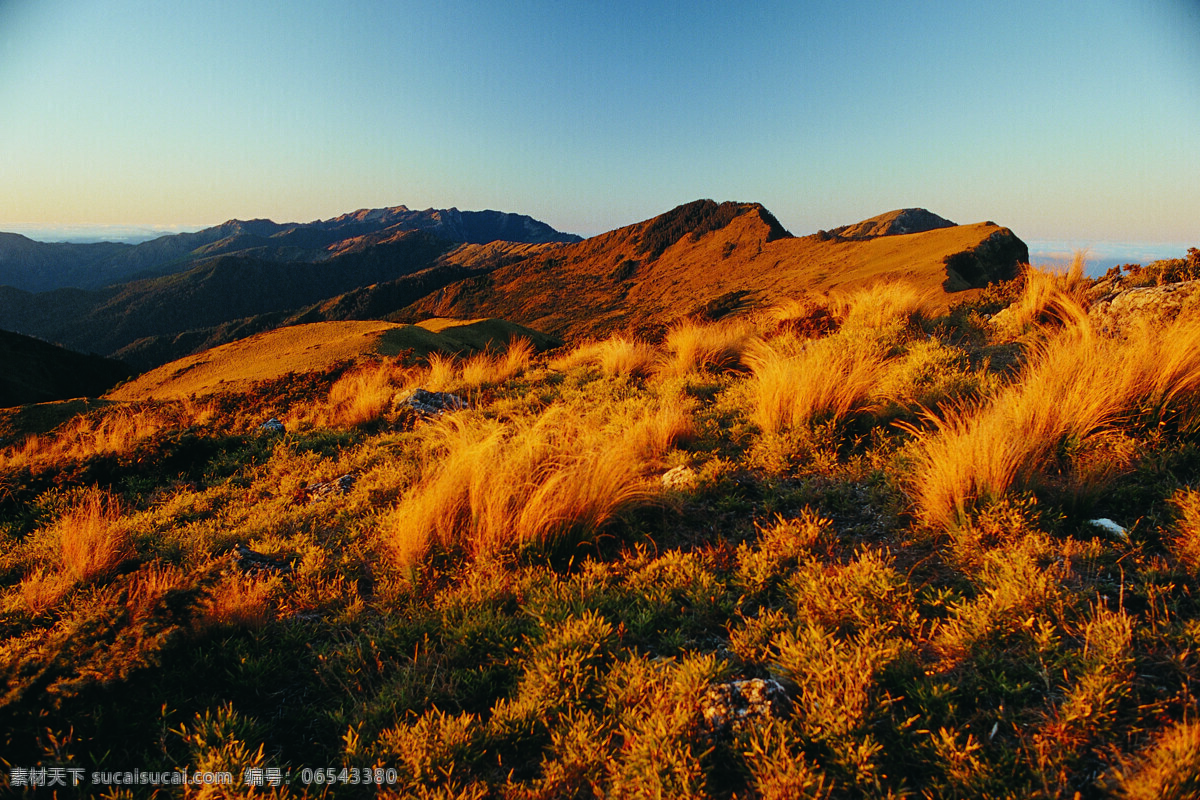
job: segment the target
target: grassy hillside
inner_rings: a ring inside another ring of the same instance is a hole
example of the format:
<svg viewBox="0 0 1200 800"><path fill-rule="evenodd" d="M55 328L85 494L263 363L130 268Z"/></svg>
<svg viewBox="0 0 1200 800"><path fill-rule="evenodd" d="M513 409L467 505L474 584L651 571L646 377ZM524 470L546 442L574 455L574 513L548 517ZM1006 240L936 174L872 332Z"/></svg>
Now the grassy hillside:
<svg viewBox="0 0 1200 800"><path fill-rule="evenodd" d="M277 328L176 360L143 374L122 385L108 395L110 399L125 402L172 399L249 389L256 382L279 379L290 373L326 372L346 362L377 354L386 356L473 353L478 351L503 349L511 340L526 339L539 351L559 343L543 334L502 320L432 320L414 326L377 321L318 322Z"/></svg>
<svg viewBox="0 0 1200 800"><path fill-rule="evenodd" d="M620 335L535 358L528 347L410 366L392 359L274 380L205 400L108 405L0 451L0 670L0 752L9 767L228 770L240 782L248 769L278 770L290 796L376 797L376 775L391 797L1023 797L1192 797L1200 780L1200 733L1192 688L1200 677L1200 493L1200 323L1190 317L1114 338L1092 325L1083 278L1037 274L944 311L901 283L832 297L805 295L742 323L683 323L655 342ZM424 419L399 400L416 387L458 393L471 406ZM196 796L251 796L246 785ZM284 421L283 433L259 428L268 416Z"/></svg>

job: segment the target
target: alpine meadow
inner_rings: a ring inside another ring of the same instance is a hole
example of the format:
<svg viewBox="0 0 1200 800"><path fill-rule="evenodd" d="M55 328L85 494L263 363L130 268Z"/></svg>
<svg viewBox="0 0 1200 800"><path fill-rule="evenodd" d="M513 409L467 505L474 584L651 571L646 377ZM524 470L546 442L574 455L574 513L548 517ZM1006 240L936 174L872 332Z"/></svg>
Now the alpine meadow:
<svg viewBox="0 0 1200 800"><path fill-rule="evenodd" d="M793 237L761 205L695 201L653 219L580 241L525 217L382 209L306 225L240 224L89 255L120 280L100 286L50 285L52 272L0 293L0 327L13 328L10 364L39 364L5 373L0 435L0 755L11 790L42 797L47 774L85 776L71 791L94 796L496 798L1187 798L1200 794L1200 725L1191 686L1200 669L1200 252L1088 277L1082 254L1069 269L1031 266L1025 243L994 222L960 226L916 208L804 237ZM141 773L229 773L232 783L97 785L136 767ZM74 355L39 338L104 352Z"/></svg>

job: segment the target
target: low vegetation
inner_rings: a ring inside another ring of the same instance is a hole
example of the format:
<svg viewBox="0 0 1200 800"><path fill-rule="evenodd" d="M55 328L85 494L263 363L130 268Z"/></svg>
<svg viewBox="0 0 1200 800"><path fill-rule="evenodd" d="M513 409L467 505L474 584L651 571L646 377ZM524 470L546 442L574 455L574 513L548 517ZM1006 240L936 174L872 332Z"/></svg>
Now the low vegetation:
<svg viewBox="0 0 1200 800"><path fill-rule="evenodd" d="M1079 268L1065 275L1033 272L942 314L900 285L834 297L804 296L751 320L683 323L655 342L619 336L537 357L526 342L471 357L376 358L205 400L101 405L0 450L0 756L6 768L229 770L237 786L194 788L194 796L257 796L286 791L243 781L278 769L288 796L498 798L625 797L814 798L1193 797L1200 785L1200 737L1192 679L1200 679L1200 321L1187 317L1114 336L1089 321L1089 281ZM467 406L433 414L405 402L418 389L455 393ZM365 769L384 777L383 789L360 784ZM150 796L146 785L108 796Z"/></svg>

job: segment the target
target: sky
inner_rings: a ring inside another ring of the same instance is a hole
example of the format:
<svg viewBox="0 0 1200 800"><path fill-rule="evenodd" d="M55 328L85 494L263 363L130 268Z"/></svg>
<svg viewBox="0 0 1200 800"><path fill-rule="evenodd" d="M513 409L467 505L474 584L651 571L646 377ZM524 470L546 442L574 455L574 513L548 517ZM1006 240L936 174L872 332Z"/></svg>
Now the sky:
<svg viewBox="0 0 1200 800"><path fill-rule="evenodd" d="M168 231L194 229L233 218L304 222L371 207L493 209L530 214L562 230L588 236L645 219L697 198L761 202L798 236L895 209L921 206L959 223L995 220L1028 241L1152 246L1200 244L1200 0L1016 0L1012 2L716 2L515 0L511 2L195 0L0 0L0 230Z"/></svg>

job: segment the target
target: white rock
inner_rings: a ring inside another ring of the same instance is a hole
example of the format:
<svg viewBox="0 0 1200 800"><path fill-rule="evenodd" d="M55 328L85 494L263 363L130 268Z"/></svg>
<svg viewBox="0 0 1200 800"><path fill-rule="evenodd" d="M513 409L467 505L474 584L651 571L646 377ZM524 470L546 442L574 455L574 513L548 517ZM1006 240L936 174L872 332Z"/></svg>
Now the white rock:
<svg viewBox="0 0 1200 800"><path fill-rule="evenodd" d="M1097 518L1099 519L1088 520L1088 524L1103 530L1114 538L1124 542L1129 541L1128 531L1123 527L1111 519L1105 518Z"/></svg>

